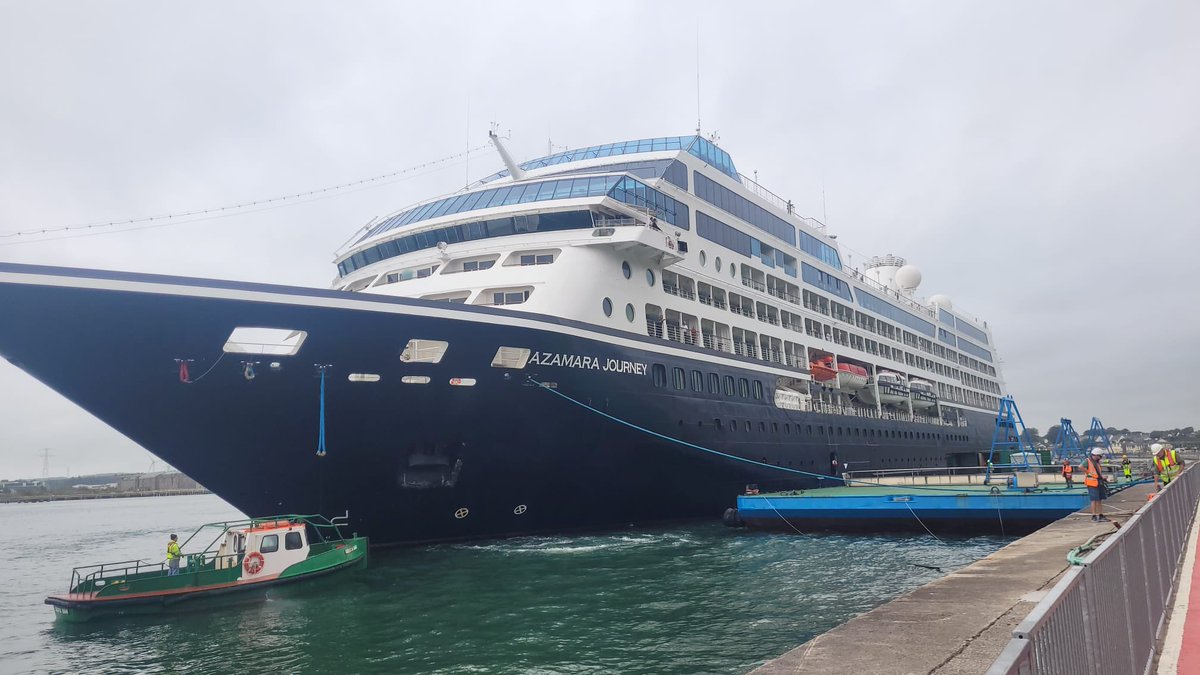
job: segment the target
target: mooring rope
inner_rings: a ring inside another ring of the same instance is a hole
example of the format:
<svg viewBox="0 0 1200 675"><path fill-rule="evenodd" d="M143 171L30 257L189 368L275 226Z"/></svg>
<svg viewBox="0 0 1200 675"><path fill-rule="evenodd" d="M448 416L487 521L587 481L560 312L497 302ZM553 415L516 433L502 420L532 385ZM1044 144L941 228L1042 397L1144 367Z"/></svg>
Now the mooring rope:
<svg viewBox="0 0 1200 675"><path fill-rule="evenodd" d="M940 543L944 543L941 539L936 536L923 522L917 515L908 502L903 502L913 516L917 521L925 530L928 534Z"/></svg>
<svg viewBox="0 0 1200 675"><path fill-rule="evenodd" d="M794 531L803 536L808 536L800 530L778 511L766 496L759 495L776 514L782 520L791 527Z"/></svg>
<svg viewBox="0 0 1200 675"><path fill-rule="evenodd" d="M527 376L528 381L549 392L583 408L622 425L658 438L703 452L728 459L789 473L813 477L819 480L831 480L845 484L854 483L870 486L890 488L902 488L906 490L922 490L945 493L962 494L962 489L911 485L898 486L860 479L846 478L837 478L809 471L775 465L708 448L654 431L617 417L571 397L537 380L531 376Z"/></svg>

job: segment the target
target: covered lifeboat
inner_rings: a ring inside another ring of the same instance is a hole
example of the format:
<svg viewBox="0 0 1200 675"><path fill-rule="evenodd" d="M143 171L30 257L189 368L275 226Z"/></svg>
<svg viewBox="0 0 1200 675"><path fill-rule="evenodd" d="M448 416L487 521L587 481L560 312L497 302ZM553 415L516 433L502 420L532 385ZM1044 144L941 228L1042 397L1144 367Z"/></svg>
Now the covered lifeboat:
<svg viewBox="0 0 1200 675"><path fill-rule="evenodd" d="M937 403L937 395L933 384L928 381L914 378L910 380L909 385L913 409L924 410L935 407Z"/></svg>
<svg viewBox="0 0 1200 675"><path fill-rule="evenodd" d="M837 379L840 388L853 391L861 389L868 383L868 371L863 367L858 365L847 363L839 363L837 366Z"/></svg>

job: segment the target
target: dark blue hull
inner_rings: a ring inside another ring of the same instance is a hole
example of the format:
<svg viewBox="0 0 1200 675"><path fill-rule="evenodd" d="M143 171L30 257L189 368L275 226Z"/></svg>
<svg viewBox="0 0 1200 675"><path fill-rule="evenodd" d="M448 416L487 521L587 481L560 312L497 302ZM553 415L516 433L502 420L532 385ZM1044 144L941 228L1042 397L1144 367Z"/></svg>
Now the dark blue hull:
<svg viewBox="0 0 1200 675"><path fill-rule="evenodd" d="M763 463L824 474L833 456L854 469L938 466L986 449L994 417L969 412L967 428L790 411L772 405L775 376L765 376L761 363L674 344L664 354L661 341L558 319L491 309L310 289L0 264L0 355L247 513L350 513L352 529L378 543L416 542L607 527L674 519L719 516L749 482L777 488L813 486L815 479L707 454L626 426L532 384L530 378L555 384L557 390L614 417L667 436ZM654 386L651 364L763 381L765 395L759 400ZM307 331L307 338L296 357L220 356L233 327L262 326ZM499 346L525 347L547 354L583 355L597 360L512 370L490 366ZM404 364L398 357L410 338L446 340L451 346L438 364ZM316 457L320 398L316 364L328 364L325 419L327 456ZM193 384L180 383L176 359L189 359L192 378L212 370ZM378 383L349 383L349 373L379 374ZM257 361L255 378L246 379L242 361ZM408 375L429 376L428 385L401 383ZM449 386L450 378L475 378L476 386Z"/></svg>

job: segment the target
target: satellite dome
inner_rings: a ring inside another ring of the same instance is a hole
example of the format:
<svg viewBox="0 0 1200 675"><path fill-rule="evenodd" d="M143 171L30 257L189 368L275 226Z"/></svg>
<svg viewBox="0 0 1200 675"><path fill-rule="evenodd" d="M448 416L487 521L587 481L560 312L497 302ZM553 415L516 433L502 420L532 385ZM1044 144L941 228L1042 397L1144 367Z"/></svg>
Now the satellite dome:
<svg viewBox="0 0 1200 675"><path fill-rule="evenodd" d="M933 306L949 310L953 308L952 300L947 296L943 294L937 294L930 297L930 302Z"/></svg>
<svg viewBox="0 0 1200 675"><path fill-rule="evenodd" d="M922 276L920 270L915 266L906 264L896 271L895 276L896 285L903 290L910 291L916 289L920 284L922 280Z"/></svg>

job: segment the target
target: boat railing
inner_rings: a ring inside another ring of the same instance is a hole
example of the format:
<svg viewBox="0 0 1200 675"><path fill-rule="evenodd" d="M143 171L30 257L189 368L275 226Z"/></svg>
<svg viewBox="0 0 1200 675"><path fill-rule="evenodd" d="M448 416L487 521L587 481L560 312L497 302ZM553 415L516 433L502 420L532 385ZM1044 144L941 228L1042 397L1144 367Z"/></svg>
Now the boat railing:
<svg viewBox="0 0 1200 675"><path fill-rule="evenodd" d="M135 560L106 563L73 568L70 586L70 592L94 592L111 583L117 583L135 578L142 579L163 577L170 574L169 565L165 562L150 562L143 560ZM240 566L243 553L218 555L215 551L204 551L197 553L183 553L179 574L194 573L210 566L215 569ZM223 565L217 561L225 561Z"/></svg>

